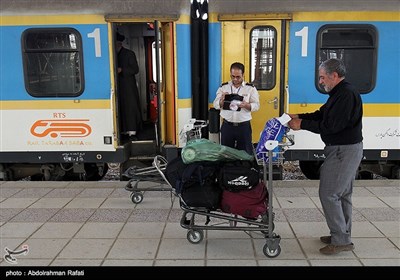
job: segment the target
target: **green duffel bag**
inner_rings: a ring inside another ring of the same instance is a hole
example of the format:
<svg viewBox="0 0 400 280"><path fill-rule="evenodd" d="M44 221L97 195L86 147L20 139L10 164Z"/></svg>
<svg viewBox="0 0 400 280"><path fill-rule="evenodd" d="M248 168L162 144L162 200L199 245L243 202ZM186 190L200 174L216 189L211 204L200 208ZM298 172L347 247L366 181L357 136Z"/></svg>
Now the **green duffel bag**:
<svg viewBox="0 0 400 280"><path fill-rule="evenodd" d="M203 161L221 161L244 160L254 160L254 156L250 155L244 150L239 150L213 142L207 139L195 139L188 141L186 145L182 150L181 154L183 162L187 164L194 162Z"/></svg>

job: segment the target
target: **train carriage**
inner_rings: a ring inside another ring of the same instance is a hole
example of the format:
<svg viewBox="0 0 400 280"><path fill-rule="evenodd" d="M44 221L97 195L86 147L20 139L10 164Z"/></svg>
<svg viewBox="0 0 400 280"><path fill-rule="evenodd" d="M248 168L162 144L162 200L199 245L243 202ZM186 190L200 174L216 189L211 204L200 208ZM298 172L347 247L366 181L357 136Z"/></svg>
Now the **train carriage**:
<svg viewBox="0 0 400 280"><path fill-rule="evenodd" d="M270 15L225 14L217 16L221 27L221 37L222 52L222 75L227 81L230 62L234 60L244 61L248 71L245 76L256 86L260 94L262 110L253 114L253 142L257 141L266 119L280 115L284 112L296 113L316 111L328 97L318 85L318 64L329 58L339 58L344 60L348 71L346 78L356 85L362 94L364 105L363 131L364 139L364 155L360 171L360 177L375 173L390 178L399 178L399 114L400 84L398 80L400 60L399 51L399 12L381 11L337 11L333 12L306 12L278 13ZM298 160L303 173L310 179L318 179L319 169L324 159L323 144L319 137L308 131L292 131L296 143L285 154L286 160Z"/></svg>
<svg viewBox="0 0 400 280"><path fill-rule="evenodd" d="M290 24L290 36L288 88L287 96L290 112L312 112L319 108L325 101L327 97L318 86L318 65L323 61L330 58L339 58L344 60L347 70L346 79L352 82L359 90L362 96L364 113L363 118L364 153L363 160L360 170L382 175L389 178L399 178L399 160L400 134L399 119L400 83L395 77L399 76L400 55L399 51L400 41L397 35L400 31L399 12L352 12L318 13L295 13ZM296 145L286 155L287 159L294 159L299 160L303 171L309 178L318 178L318 170L323 161L323 144L318 137L307 131L295 131L294 133Z"/></svg>
<svg viewBox="0 0 400 280"><path fill-rule="evenodd" d="M318 108L327 98L317 84L317 69L320 62L331 57L343 58L348 69L348 79L360 89L364 104L364 158L359 171L369 171L391 178L399 178L400 154L399 150L400 42L396 35L400 33L399 0L369 1L367 10L363 1L352 3L340 0L333 3L325 1L250 1L220 0L198 1L116 1L34 1L2 0L0 8L0 72L0 180L16 180L29 176L37 180L97 180L103 177L109 167L120 168L121 174L132 164L140 164L160 153L174 158L184 143L179 137L179 133L189 118L210 119L211 124L219 121L209 111L217 89L222 82L229 80L229 65L235 61L242 61L246 66L245 79L256 86L260 94L261 110L253 114L253 143L257 142L266 121L283 113L309 112ZM125 47L135 51L140 69L137 79L144 127L134 142L123 139L119 126L119 116L123 113L118 106L119 91L114 42L117 30L125 36ZM285 154L286 160L298 160L303 171L310 179L318 178L318 171L323 159L323 144L316 135L303 131L292 132L296 143ZM218 131L207 136L218 141Z"/></svg>
<svg viewBox="0 0 400 280"><path fill-rule="evenodd" d="M110 59L108 41L108 29L103 17L95 16L75 17L51 16L18 16L2 17L1 36L1 46L2 56L1 69L2 75L0 88L1 94L1 162L3 166L3 178L18 178L27 174L33 175L44 174L49 179L68 170L78 168L73 163L94 162L102 157L100 163L109 160L109 154L118 153L114 146L113 127L112 78L110 74ZM8 168L12 163L16 163L12 175ZM58 166L48 163L61 163L59 171L52 170ZM35 166L37 172L31 174ZM102 169L106 165L99 165Z"/></svg>

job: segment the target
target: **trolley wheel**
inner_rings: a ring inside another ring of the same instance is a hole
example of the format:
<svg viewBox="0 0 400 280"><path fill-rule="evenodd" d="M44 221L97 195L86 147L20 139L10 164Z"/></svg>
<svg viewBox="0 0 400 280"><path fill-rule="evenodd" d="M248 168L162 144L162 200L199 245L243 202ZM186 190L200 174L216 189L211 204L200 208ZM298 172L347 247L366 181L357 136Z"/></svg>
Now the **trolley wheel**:
<svg viewBox="0 0 400 280"><path fill-rule="evenodd" d="M265 256L272 258L274 258L278 256L281 252L281 248L279 244L277 248L278 249L272 250L270 249L266 243L263 248L263 252Z"/></svg>
<svg viewBox="0 0 400 280"><path fill-rule="evenodd" d="M187 233L187 238L189 242L193 244L197 244L201 242L203 240L204 236L203 230L189 230Z"/></svg>
<svg viewBox="0 0 400 280"><path fill-rule="evenodd" d="M143 194L139 192L132 192L131 195L131 199L133 203L138 204L142 202L143 200Z"/></svg>

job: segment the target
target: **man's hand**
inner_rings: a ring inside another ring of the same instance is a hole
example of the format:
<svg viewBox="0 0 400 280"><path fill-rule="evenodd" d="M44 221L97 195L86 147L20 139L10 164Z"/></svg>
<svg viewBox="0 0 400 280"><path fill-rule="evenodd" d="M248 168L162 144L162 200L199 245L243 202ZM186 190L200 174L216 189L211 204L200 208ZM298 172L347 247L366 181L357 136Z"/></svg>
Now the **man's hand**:
<svg viewBox="0 0 400 280"><path fill-rule="evenodd" d="M251 104L245 101L242 101L238 106L238 107L243 108L250 111L251 109Z"/></svg>
<svg viewBox="0 0 400 280"><path fill-rule="evenodd" d="M220 108L222 108L224 103L225 97L225 95L230 94L227 92L222 92L221 97L219 102Z"/></svg>
<svg viewBox="0 0 400 280"><path fill-rule="evenodd" d="M299 130L301 129L301 125L302 119L299 119L297 115L297 118L293 118L292 116L292 120L289 121L288 124L289 127L294 130Z"/></svg>

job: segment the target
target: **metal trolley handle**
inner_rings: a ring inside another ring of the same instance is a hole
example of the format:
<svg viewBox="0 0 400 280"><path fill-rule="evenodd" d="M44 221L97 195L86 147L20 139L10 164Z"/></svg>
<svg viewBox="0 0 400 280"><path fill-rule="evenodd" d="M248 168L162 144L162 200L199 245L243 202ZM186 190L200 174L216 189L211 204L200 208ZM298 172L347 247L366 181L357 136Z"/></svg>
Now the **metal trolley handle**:
<svg viewBox="0 0 400 280"><path fill-rule="evenodd" d="M285 134L284 137L287 141L283 142L279 142L276 140L267 140L265 144L266 149L269 150L269 151L274 149L279 146L279 147L286 148L295 144L294 143L293 135L289 135Z"/></svg>
<svg viewBox="0 0 400 280"><path fill-rule="evenodd" d="M163 156L159 155L155 156L153 161L152 164L154 168L158 171L160 175L167 184L172 188L172 187L166 177L164 173L164 169L165 170L167 165L167 161Z"/></svg>
<svg viewBox="0 0 400 280"><path fill-rule="evenodd" d="M289 146L294 145L294 141L292 135L288 136L289 135L285 134L283 139L288 141L281 142L274 140L266 140L265 146L267 150L268 158L268 164L262 159L258 162L263 165L263 179L265 183L268 182L267 186L268 192L268 202L269 200L268 215L269 217L273 217L273 199L272 195L273 191L273 164L282 164L283 160L283 150ZM276 235L271 231L268 232L268 237L266 241L268 248L275 250L279 248L280 236ZM281 151L278 154L276 162L274 162L273 157L273 150L278 147ZM268 218L268 228L272 228L272 218ZM267 171L268 173L268 180L267 177Z"/></svg>
<svg viewBox="0 0 400 280"><path fill-rule="evenodd" d="M190 119L184 126L182 130L180 131L179 136L182 142L186 144L187 141L195 139L199 139L202 137L201 132L202 128L206 127L208 126L208 122L204 120Z"/></svg>
<svg viewBox="0 0 400 280"><path fill-rule="evenodd" d="M272 160L268 160L268 162L272 161L274 165L278 165L283 164L284 157L283 156L285 150L290 146L294 145L294 142L293 135L289 135L285 134L282 142L280 142L276 140L267 140L265 143L265 148L268 150L260 153L258 154L264 155L260 158L259 159L255 151L254 152L257 162L260 165L265 165L264 157L266 156L270 159L274 159Z"/></svg>

